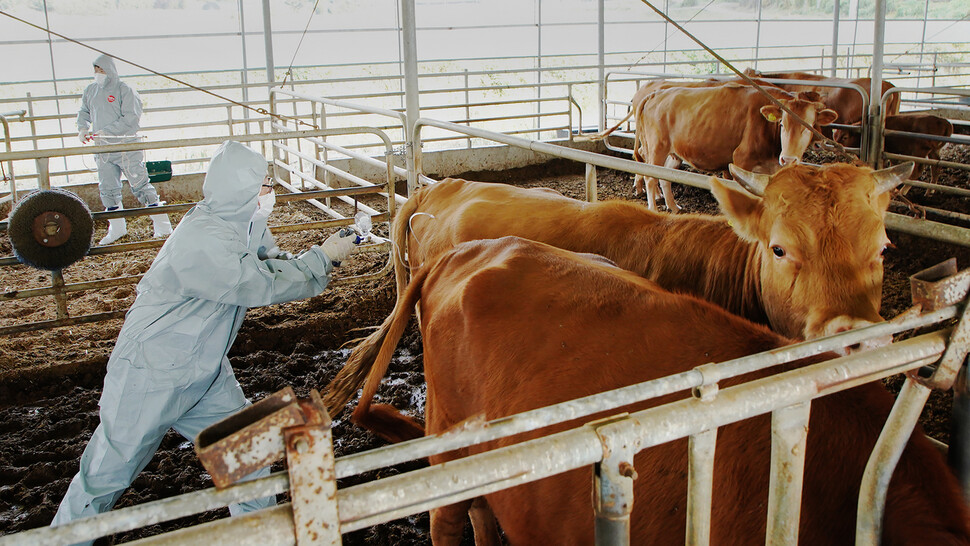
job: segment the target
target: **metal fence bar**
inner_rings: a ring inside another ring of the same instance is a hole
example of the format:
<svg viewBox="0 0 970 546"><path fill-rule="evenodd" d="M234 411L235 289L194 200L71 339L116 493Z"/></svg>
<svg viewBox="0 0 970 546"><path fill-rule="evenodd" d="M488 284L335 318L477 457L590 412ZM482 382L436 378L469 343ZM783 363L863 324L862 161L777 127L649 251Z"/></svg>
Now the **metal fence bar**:
<svg viewBox="0 0 970 546"><path fill-rule="evenodd" d="M687 544L699 546L707 546L710 542L710 532L712 508L712 497L714 477L714 463L717 432L717 428L713 428L689 436L688 447L689 451L688 472L687 522L686 526Z"/></svg>
<svg viewBox="0 0 970 546"><path fill-rule="evenodd" d="M420 143L420 130L425 126L431 126L510 145L557 157L574 160L579 162L632 173L655 177L709 190L709 181L712 176L690 173L620 158L569 148L548 143L529 140L476 128L427 118L420 118L415 124L415 142ZM885 218L886 225L889 229L964 246L970 246L970 229L924 220L917 220L893 213L886 213ZM420 163L420 146L416 153L416 169L419 173L423 172ZM734 185L736 182L719 179L723 184Z"/></svg>
<svg viewBox="0 0 970 546"><path fill-rule="evenodd" d="M887 421L877 441L864 474L860 490L856 531L856 544L867 545L880 544L883 515L889 483L894 469L916 424L931 390L911 376L907 376Z"/></svg>
<svg viewBox="0 0 970 546"><path fill-rule="evenodd" d="M687 400L637 413L630 417L643 425L644 447L699 433L739 417L725 413L728 408L750 415L771 411L772 404L781 407L855 386L882 376L917 368L937 359L944 349L947 339L945 332L934 332L868 352L844 357L721 391L713 401ZM285 475L275 474L266 478L236 485L223 491L205 490L110 512L55 528L42 528L0 538L1 545L70 542L128 530L144 525L175 519L228 504L284 492L289 485ZM430 485L438 504L416 504L401 499L416 493L415 484L425 484L427 473L442 472L434 468L338 491L343 532L359 529L374 523L457 501L458 497L441 497L441 491ZM568 469L557 457L566 456L579 466L596 463L603 454L603 448L594 431L586 427L532 442L543 442L533 450L554 474ZM335 465L338 479L361 471L368 466L353 463L369 459L380 459L379 467L397 464L398 460L385 454L434 442L431 450L411 450L408 460L455 450L455 433L412 441L338 459ZM463 436L502 429L506 423L519 420L531 423L533 428L551 425L547 419L534 420L534 415L569 414L565 421L590 413L575 413L576 404L597 397L619 407L632 403L629 387L494 421L480 431L463 431L456 434ZM523 477L534 469L531 464L524 470L510 466L503 467L512 477L485 477L480 470L483 459L502 456L493 451L469 459L448 463L444 481L452 481L460 465L466 465L484 489L465 489L462 498L471 498L506 486L524 482ZM694 371L647 382L653 386L681 384L666 392L683 391L699 384L711 374ZM801 358L798 352L785 347L781 356L773 351L710 366L711 370L724 365L741 374L738 364ZM563 436L586 435L593 435L585 455L576 460L576 446L560 440ZM207 526L180 531L169 540L187 540L190 545ZM844 333L830 338L799 344L823 351ZM394 490L407 507L377 506L395 497ZM741 404L747 395L734 393L740 390L755 391L754 404ZM927 320L929 316L907 321L909 327L917 328ZM625 432L611 430L617 423L609 423L597 429L608 434ZM528 429L504 428L502 435L513 435ZM691 413L704 417L694 425L687 427ZM396 488L382 493L367 493L382 488L382 483ZM479 437L469 444L495 439L500 436ZM523 443L501 451L520 450ZM683 381L686 376L693 376L696 381ZM933 313L935 319L948 314ZM660 412L655 416L648 416L648 412ZM542 471L532 477L548 475ZM275 532L286 533L285 526ZM247 521L233 517L234 522Z"/></svg>
<svg viewBox="0 0 970 546"><path fill-rule="evenodd" d="M804 468L811 405L808 401L774 410L771 419L772 439L766 544L797 544Z"/></svg>

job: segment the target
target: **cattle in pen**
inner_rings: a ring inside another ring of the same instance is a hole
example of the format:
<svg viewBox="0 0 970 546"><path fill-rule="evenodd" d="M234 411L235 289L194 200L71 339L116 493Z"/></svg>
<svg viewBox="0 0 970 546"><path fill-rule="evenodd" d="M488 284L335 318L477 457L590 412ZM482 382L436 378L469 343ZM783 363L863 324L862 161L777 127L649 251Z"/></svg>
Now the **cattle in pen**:
<svg viewBox="0 0 970 546"><path fill-rule="evenodd" d="M639 104L636 113L636 136L634 146L634 160L677 169L683 161L695 168L708 171L724 171L732 163L744 169L770 174L785 165L799 161L813 138L812 129L832 123L838 115L818 101L816 93L801 93L794 95L773 87L759 89L735 83L720 86L707 88L671 88L657 91L648 96ZM635 193L646 191L649 209L655 210L662 183L664 200L669 212L679 212L668 181L637 175L634 181ZM798 122L764 95L765 91L806 123Z"/></svg>
<svg viewBox="0 0 970 546"><path fill-rule="evenodd" d="M656 92L671 89L688 89L707 88L724 86L731 87L748 86L749 82L740 78L728 79L712 79L693 81L684 81L659 79L651 81L639 87L631 100L630 112L612 127L594 135L578 138L578 140L598 140L606 137L621 127L632 117L636 116L635 123L637 130L634 135L632 152L634 161L646 162L648 151L644 144L640 117L644 102ZM659 200L662 196L669 211L676 212L680 210L673 196L669 181L660 181L648 178L648 184L644 183L645 177L638 174L633 179L633 192L635 196L646 192L648 206L655 211ZM755 78L752 82L766 89L763 93L769 93L776 98L791 99L791 95L779 92L779 88L765 81ZM680 158L673 155L664 161L664 165L674 168L680 167ZM781 111L772 113L772 119L781 119ZM762 169L771 172L778 169L773 166L769 169ZM814 95L805 95L802 97L814 99ZM774 87L773 91L766 90Z"/></svg>
<svg viewBox="0 0 970 546"><path fill-rule="evenodd" d="M860 122L867 113L866 105L861 94L856 89L826 86L825 84L854 84L865 90L865 101L869 101L869 95L871 88L871 78L844 78L828 77L806 72L763 73L750 68L743 71L746 75L757 78L815 81L819 84L785 83L776 83L777 86L791 92L815 91L821 95L821 100L829 108L838 113L839 123L850 124ZM900 94L892 94L887 101L884 115L895 115L899 113L900 105ZM884 79L880 84L883 94L896 86ZM823 135L831 138L833 129L822 127Z"/></svg>
<svg viewBox="0 0 970 546"><path fill-rule="evenodd" d="M406 289L408 268L431 262L463 241L518 236L577 252L597 254L669 290L692 294L793 338L815 338L881 320L882 252L889 245L883 218L889 202L889 191L907 177L913 164L875 171L865 167L835 164L820 166L790 165L772 176L754 174L735 169L736 178L754 193L711 180L712 190L726 216L658 214L635 202L619 201L591 203L571 199L549 189L525 189L507 185L448 179L420 189L398 210L392 229L398 298ZM349 400L336 393L357 391L364 379L348 364L335 378L336 391L327 394L327 409L338 414ZM387 320L368 339L382 339L390 325ZM369 360L374 356L358 350L350 359Z"/></svg>
<svg viewBox="0 0 970 546"><path fill-rule="evenodd" d="M908 113L897 115L885 116L885 129L944 137L953 135L953 126L948 119L929 114ZM940 160L939 150L946 144L942 141L907 136L887 134L884 141L884 152ZM861 134L857 131L838 129L834 133L833 139L844 147L859 147L861 142ZM942 167L935 163L931 168L931 183L936 184ZM918 164L912 175L912 179L919 180L925 165Z"/></svg>
<svg viewBox="0 0 970 546"><path fill-rule="evenodd" d="M510 237L460 243L420 269L389 318L392 325L376 359L360 363L368 379L352 420L393 441L446 432L469 420L491 420L573 399L687 371L699 365L775 349L792 341L691 296L667 292L647 280L602 261L528 240ZM874 382L812 401L799 526L800 544L853 544L859 484L870 452L894 401L881 383ZM970 517L957 484L942 456L917 428L901 457L889 486L883 522L883 544L970 544ZM769 416L764 415L719 427L717 436L710 531L711 544L744 545L765 543L771 435ZM485 500L510 544L584 545L594 543L591 470L584 467L486 495ZM684 544L687 506L687 439L681 439L644 450L635 455L634 499L631 518L631 544ZM415 304L420 305L427 397L425 426L388 405L370 404ZM621 411L635 411L690 396L684 392L527 433L430 457L432 465L566 429ZM431 534L434 545L459 544L472 500L431 510ZM489 513L478 500L474 513L476 544L499 544ZM775 368L721 382L722 389L780 371ZM783 371L807 364L802 362L780 366Z"/></svg>

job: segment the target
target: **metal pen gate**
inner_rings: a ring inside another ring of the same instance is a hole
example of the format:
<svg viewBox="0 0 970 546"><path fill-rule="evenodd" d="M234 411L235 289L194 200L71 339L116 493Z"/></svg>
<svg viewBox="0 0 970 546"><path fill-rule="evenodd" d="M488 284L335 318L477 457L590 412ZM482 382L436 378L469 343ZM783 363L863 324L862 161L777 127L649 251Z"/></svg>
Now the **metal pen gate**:
<svg viewBox="0 0 970 546"><path fill-rule="evenodd" d="M914 294L920 295L924 313L905 313L895 320L720 363L711 363L674 375L493 421L484 426L428 437L332 460L328 424L318 456L307 464L329 467L333 480L586 416L673 393L691 391L693 396L668 404L591 423L559 433L438 465L338 490L330 519L318 519L312 530L319 533L315 540L298 541L294 523L308 516L289 504L144 539L136 544L258 544L262 546L298 544L340 544L340 534L575 469L595 465L596 499L621 502L593 502L598 507L632 505L632 476L624 470L634 453L678 438L689 438L687 544L708 544L710 522L713 452L718 427L758 415L772 413L771 473L766 541L775 545L796 543L808 414L814 399L889 376L932 366L932 375L925 379L910 373L869 459L859 495L856 544L878 545L887 487L895 465L931 389L951 385L970 348L970 312L967 305L970 269L958 273L934 271L914 278ZM58 527L37 529L0 538L0 545L65 544L167 521L229 504L293 490L296 485L282 472L266 478L234 485L220 491L207 490L113 511ZM929 327L933 331L881 348L833 359L719 390L718 384L727 379L825 352L843 349L866 340ZM629 540L629 510L597 509L597 544L627 544ZM957 318L955 329L944 326Z"/></svg>
<svg viewBox="0 0 970 546"><path fill-rule="evenodd" d="M423 438L333 460L327 427L324 446L310 452L322 458L309 463L324 471L330 460L332 480L528 431L673 393L691 391L693 396L679 401L436 466L337 490L331 519L317 519L318 540L299 544L338 544L340 534L589 465L596 465L596 495L626 502L598 502L596 536L599 544L625 544L629 539L629 510L615 511L605 507L631 504L632 480L624 465L637 451L680 438L691 439L687 544L707 544L710 522L713 450L718 426L772 412L772 451L767 540L788 545L796 541L806 437L805 425L813 399L892 375L920 369L933 372L927 379L910 372L867 466L859 498L856 544L878 544L888 480L932 388L950 389L970 350L970 269L957 273L953 259L945 266L913 277L914 300L922 306L891 321L725 362L704 365L683 373L493 421L482 427ZM0 544L71 543L183 517L233 503L280 493L297 486L283 473L235 485L222 490L207 490L114 511L54 528L42 528L0 538ZM139 544L293 544L297 541L294 522L313 518L289 504L240 517L222 520L142 540ZM424 118L415 121L414 142L419 143L421 127L432 126L597 165L650 174L675 174L695 186L709 178ZM868 340L930 327L935 330L882 348L839 358L719 390L720 381L827 351L837 351ZM421 154L417 153L414 164L420 170ZM945 325L957 319L954 329Z"/></svg>
<svg viewBox="0 0 970 546"><path fill-rule="evenodd" d="M0 302L52 295L57 303L57 318L53 320L22 324L0 328L0 336L44 329L122 318L127 310L122 310L71 317L68 308L68 293L133 284L141 280L141 274L99 280L65 284L61 271L52 271L50 287L10 291L0 294ZM292 193L277 196L279 202L307 200L312 203L320 198L345 200L352 205L356 203L356 196L381 194L386 200L386 209L382 212L364 204L359 207L370 215L374 221L390 221L394 211L394 200L387 197L397 177L388 163L384 182L377 184L365 181L353 187L337 188L318 186L309 191L302 191L279 176L274 178ZM57 150L38 150L0 153L0 162L28 159L36 159L41 175L41 189L50 189L47 165L51 158L96 153L213 145L226 141L225 137L200 138L87 147L74 147ZM376 139L379 147L385 149L385 156L389 161L392 154L391 141L383 131L366 127L347 127L343 128L302 131L288 131L256 135L239 135L232 138L240 142L255 142L273 140L274 150L288 140L302 141L337 135L357 135ZM278 233L345 226L354 224L353 213L348 216L328 207L324 210L330 219L320 221L273 226L270 231ZM197 203L180 204L91 213L94 219L109 219L187 211ZM86 255L91 256L162 247L164 240L154 240L97 246L90 249ZM388 244L382 243L375 245L364 245L364 251L388 250L388 260L380 271L372 274L336 279L331 285L371 280L388 274L393 267ZM19 265L19 261L14 257L0 258L0 267ZM0 231L7 230L8 222L1 221ZM303 173L287 171L290 175L306 177Z"/></svg>

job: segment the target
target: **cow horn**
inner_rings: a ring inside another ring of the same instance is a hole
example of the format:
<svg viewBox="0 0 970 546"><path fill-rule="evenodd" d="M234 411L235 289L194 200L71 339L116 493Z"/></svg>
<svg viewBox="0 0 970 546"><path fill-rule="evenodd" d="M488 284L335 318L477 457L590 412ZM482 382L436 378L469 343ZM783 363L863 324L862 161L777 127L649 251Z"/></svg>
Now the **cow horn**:
<svg viewBox="0 0 970 546"><path fill-rule="evenodd" d="M763 197L766 188L771 179L769 175L747 171L733 164L729 164L729 169L735 180L741 186L750 193L759 197Z"/></svg>
<svg viewBox="0 0 970 546"><path fill-rule="evenodd" d="M914 169L915 163L910 161L888 168L875 171L872 174L876 181L876 186L877 194L881 194L892 190L904 180L908 179Z"/></svg>

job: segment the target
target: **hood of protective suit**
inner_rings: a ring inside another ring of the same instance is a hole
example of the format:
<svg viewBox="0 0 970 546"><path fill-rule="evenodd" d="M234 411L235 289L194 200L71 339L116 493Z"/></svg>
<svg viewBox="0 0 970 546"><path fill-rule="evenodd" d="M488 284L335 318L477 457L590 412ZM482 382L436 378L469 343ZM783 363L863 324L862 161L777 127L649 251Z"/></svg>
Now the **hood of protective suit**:
<svg viewBox="0 0 970 546"><path fill-rule="evenodd" d="M233 223L244 222L248 225L257 207L258 195L267 171L267 160L259 153L240 143L229 140L219 146L212 158L203 185L204 200L197 205L210 213Z"/></svg>
<svg viewBox="0 0 970 546"><path fill-rule="evenodd" d="M119 79L118 72L112 57L103 54L96 58L92 65L100 68L105 71L106 77L105 86L109 85L120 80Z"/></svg>

